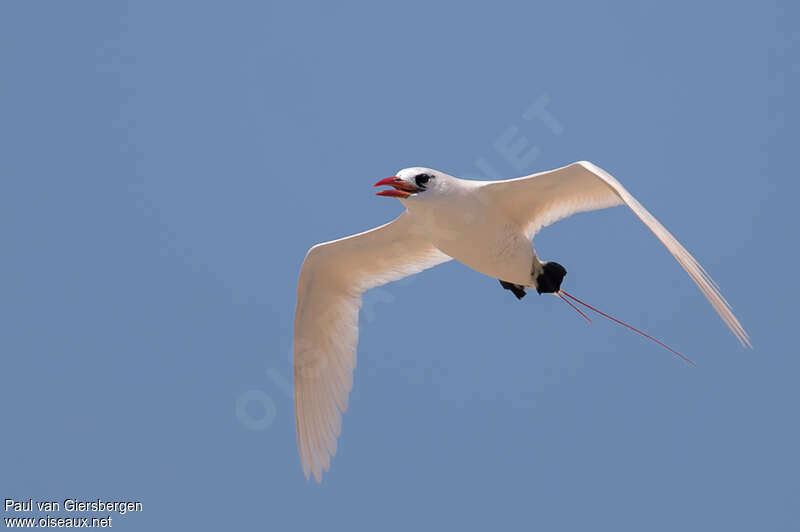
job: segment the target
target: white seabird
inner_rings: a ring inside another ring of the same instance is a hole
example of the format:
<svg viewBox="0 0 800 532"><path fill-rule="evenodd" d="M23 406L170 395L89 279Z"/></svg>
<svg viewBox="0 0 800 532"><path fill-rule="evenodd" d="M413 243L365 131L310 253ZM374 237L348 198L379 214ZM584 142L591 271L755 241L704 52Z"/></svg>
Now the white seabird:
<svg viewBox="0 0 800 532"><path fill-rule="evenodd" d="M742 345L751 347L749 337L712 279L686 249L612 176L590 162L581 161L561 168L524 177L500 181L463 180L429 168L408 168L375 184L392 186L377 195L398 198L408 209L396 219L372 230L313 246L306 255L299 277L294 332L294 382L296 425L299 452L306 477L312 472L318 483L335 453L356 361L359 309L363 292L454 259L479 272L499 280L504 287L522 299L526 288L576 299L559 288L567 270L557 262L540 261L531 243L538 230L573 214L625 204L649 228L686 271Z"/></svg>

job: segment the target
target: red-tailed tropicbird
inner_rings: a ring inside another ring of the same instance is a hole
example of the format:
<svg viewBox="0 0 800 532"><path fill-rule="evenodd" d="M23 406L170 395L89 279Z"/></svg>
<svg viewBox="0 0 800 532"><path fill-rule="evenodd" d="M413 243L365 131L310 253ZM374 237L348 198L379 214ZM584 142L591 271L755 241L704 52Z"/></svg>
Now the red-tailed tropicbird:
<svg viewBox="0 0 800 532"><path fill-rule="evenodd" d="M500 181L463 180L429 168L406 168L374 185L393 187L376 193L381 196L398 198L407 209L398 218L372 230L313 246L306 255L299 277L294 332L294 381L296 424L299 452L306 477L312 472L318 483L335 453L356 361L359 309L363 292L454 259L498 281L520 299L528 288L558 295L577 310L570 299L602 314L559 288L566 271L559 263L539 260L531 241L540 229L573 214L625 204L653 232L693 280L742 345L751 347L749 337L712 279L686 249L611 175L590 162L581 161L561 168L524 177Z"/></svg>

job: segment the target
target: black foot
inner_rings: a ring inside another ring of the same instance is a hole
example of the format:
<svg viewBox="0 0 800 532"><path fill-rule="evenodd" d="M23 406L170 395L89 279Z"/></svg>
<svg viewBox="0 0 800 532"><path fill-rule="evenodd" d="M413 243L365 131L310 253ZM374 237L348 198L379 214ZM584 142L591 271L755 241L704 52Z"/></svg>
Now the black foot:
<svg viewBox="0 0 800 532"><path fill-rule="evenodd" d="M509 290L516 296L518 300L521 300L526 294L525 288L523 286L511 283L505 281L499 280L500 283L503 288Z"/></svg>
<svg viewBox="0 0 800 532"><path fill-rule="evenodd" d="M563 279L567 272L563 266L555 262L544 262L542 273L536 278L537 291L539 294L546 293L553 293L559 290Z"/></svg>

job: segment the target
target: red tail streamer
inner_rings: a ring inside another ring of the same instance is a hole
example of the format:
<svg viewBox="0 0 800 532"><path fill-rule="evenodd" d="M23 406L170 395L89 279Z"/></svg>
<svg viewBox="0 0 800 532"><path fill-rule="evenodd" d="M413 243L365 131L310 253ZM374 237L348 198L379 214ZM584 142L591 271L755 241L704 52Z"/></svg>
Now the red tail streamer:
<svg viewBox="0 0 800 532"><path fill-rule="evenodd" d="M592 323L592 321L589 317L570 301L564 297L559 293L555 293L558 297L570 306L584 318L590 323Z"/></svg>
<svg viewBox="0 0 800 532"><path fill-rule="evenodd" d="M693 366L697 365L691 360L660 341L644 332L605 313L582 301L563 290L560 290L559 293L564 295L595 312L639 334L655 342L673 353Z"/></svg>

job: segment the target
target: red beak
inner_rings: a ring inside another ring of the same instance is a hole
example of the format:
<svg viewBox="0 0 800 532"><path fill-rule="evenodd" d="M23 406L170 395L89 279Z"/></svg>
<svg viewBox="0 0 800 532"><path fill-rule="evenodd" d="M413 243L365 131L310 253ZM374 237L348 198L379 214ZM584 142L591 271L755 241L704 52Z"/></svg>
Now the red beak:
<svg viewBox="0 0 800 532"><path fill-rule="evenodd" d="M394 190L381 190L375 194L379 196L402 198L406 198L412 194L420 191L417 187L405 181L398 177L394 176L379 180L373 187L384 186L389 186L394 187Z"/></svg>

